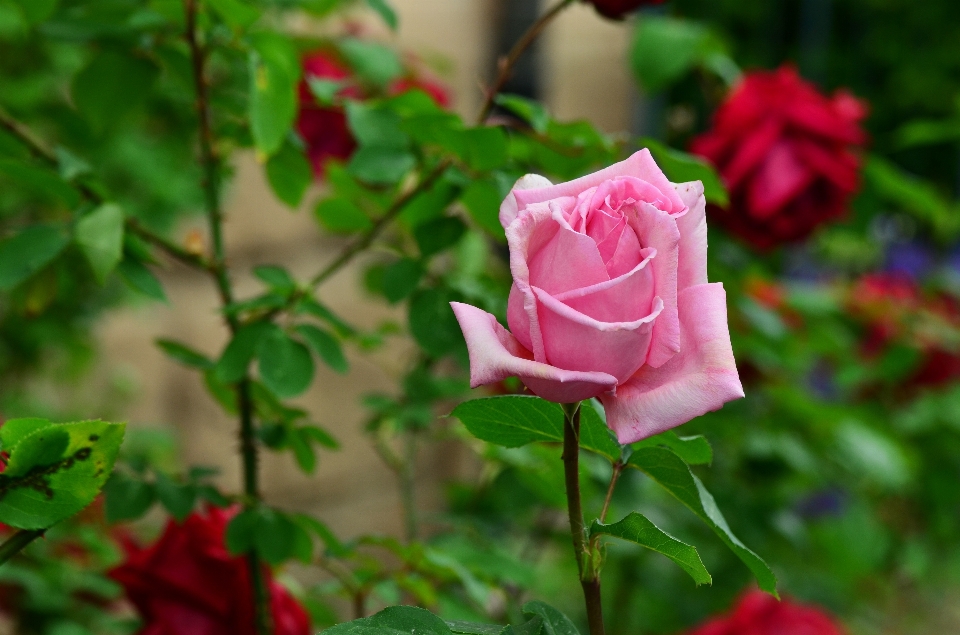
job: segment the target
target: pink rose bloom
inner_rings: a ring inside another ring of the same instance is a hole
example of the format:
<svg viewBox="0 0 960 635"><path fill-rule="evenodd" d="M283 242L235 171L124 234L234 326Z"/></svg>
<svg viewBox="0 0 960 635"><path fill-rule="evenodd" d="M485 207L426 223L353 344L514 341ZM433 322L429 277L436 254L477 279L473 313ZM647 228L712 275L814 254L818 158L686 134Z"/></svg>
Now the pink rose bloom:
<svg viewBox="0 0 960 635"><path fill-rule="evenodd" d="M539 175L522 176L500 207L500 220L507 234L513 283L508 304L509 333L492 315L467 304L451 303L469 347L472 387L516 376L535 394L550 401L565 403L598 397L605 407L608 424L622 443L635 442L684 423L743 395L729 340L724 289L720 283L707 284L705 203L701 182L671 185L646 149L624 161L574 181L555 185Z"/></svg>

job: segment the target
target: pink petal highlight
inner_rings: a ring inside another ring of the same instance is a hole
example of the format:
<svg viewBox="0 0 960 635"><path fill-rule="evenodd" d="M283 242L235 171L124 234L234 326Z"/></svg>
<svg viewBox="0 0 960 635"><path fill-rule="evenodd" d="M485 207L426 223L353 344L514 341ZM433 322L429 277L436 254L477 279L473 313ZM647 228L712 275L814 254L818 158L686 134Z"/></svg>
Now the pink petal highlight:
<svg viewBox="0 0 960 635"><path fill-rule="evenodd" d="M654 303L653 311L644 317L630 322L602 322L580 312L560 301L541 289L533 287L538 303L538 312L547 360L551 365L570 370L601 372L615 377L618 382L626 380L643 365L647 357L653 325L663 309L663 303L658 298Z"/></svg>
<svg viewBox="0 0 960 635"><path fill-rule="evenodd" d="M727 402L744 396L733 356L727 324L726 297L721 282L689 287L680 292L678 299L679 315L682 326L680 352L659 368L643 367L613 393L602 394L600 398L605 408L608 424L622 443L636 442L680 425L709 411L716 410Z"/></svg>
<svg viewBox="0 0 960 635"><path fill-rule="evenodd" d="M707 226L705 216L706 201L703 194L704 188L700 181L676 184L677 192L688 208L687 212L675 218L680 234L677 285L678 292L688 287L707 283Z"/></svg>
<svg viewBox="0 0 960 635"><path fill-rule="evenodd" d="M523 348L517 340L499 324L493 315L470 305L454 302L451 306L461 327L467 344L470 361L472 387L498 382L510 376L517 376L537 395L550 401L568 403L591 398L615 388L617 383L616 378L601 372L581 372L561 369L531 360L531 352Z"/></svg>

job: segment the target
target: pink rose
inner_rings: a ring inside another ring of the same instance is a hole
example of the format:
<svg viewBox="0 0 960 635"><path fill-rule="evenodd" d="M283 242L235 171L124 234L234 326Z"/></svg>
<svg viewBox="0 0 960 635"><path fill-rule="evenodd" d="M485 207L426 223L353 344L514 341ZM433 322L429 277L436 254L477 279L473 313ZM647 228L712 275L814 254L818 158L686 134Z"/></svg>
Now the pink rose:
<svg viewBox="0 0 960 635"><path fill-rule="evenodd" d="M574 181L555 185L539 175L522 176L500 207L500 219L508 238L513 285L508 302L509 333L492 315L467 304L451 303L469 347L472 387L518 376L532 392L547 400L564 403L598 397L605 407L608 424L622 443L634 442L679 425L743 395L729 340L724 290L720 283L707 284L705 203L701 182L672 185L645 149L624 161Z"/></svg>

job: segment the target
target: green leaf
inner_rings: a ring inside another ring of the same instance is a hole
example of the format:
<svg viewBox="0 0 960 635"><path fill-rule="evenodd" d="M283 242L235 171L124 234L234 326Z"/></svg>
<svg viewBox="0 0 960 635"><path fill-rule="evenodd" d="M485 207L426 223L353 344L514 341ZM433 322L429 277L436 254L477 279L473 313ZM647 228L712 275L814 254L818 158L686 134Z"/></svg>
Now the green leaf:
<svg viewBox="0 0 960 635"><path fill-rule="evenodd" d="M766 563L745 545L733 534L711 495L682 459L669 450L658 448L642 448L635 451L629 459L627 465L639 469L656 481L705 522L714 532L753 573L761 589L777 597L776 578Z"/></svg>
<svg viewBox="0 0 960 635"><path fill-rule="evenodd" d="M395 303L407 297L415 291L423 274L423 269L419 261L408 258L403 258L386 267L384 271L382 283L384 295L390 303Z"/></svg>
<svg viewBox="0 0 960 635"><path fill-rule="evenodd" d="M123 247L124 229L124 212L117 204L105 203L78 221L75 230L75 241L88 261L99 283L103 284L109 274L121 260Z"/></svg>
<svg viewBox="0 0 960 635"><path fill-rule="evenodd" d="M308 324L296 325L295 330L330 368L341 374L348 372L349 366L339 342L333 335L318 327Z"/></svg>
<svg viewBox="0 0 960 635"><path fill-rule="evenodd" d="M336 315L327 307L320 303L315 299L311 297L304 297L298 304L296 308L298 313L305 313L324 321L332 327L340 337L352 337L357 334L356 330Z"/></svg>
<svg viewBox="0 0 960 635"><path fill-rule="evenodd" d="M504 196L495 180L491 179L474 180L466 189L461 196L461 200L476 223L485 230L502 242L505 242L504 230L499 221L499 208Z"/></svg>
<svg viewBox="0 0 960 635"><path fill-rule="evenodd" d="M233 383L239 381L244 375L257 350L260 340L277 327L264 322L257 322L245 326L238 330L225 348L216 364L214 373L218 380L225 383Z"/></svg>
<svg viewBox="0 0 960 635"><path fill-rule="evenodd" d="M385 87L393 80L403 74L403 66L395 51L384 45L371 41L348 37L339 41L339 49L351 68L363 79L379 87Z"/></svg>
<svg viewBox="0 0 960 635"><path fill-rule="evenodd" d="M178 521L182 522L193 510L197 496L196 489L193 484L179 484L161 472L157 472L155 486L156 496L165 509Z"/></svg>
<svg viewBox="0 0 960 635"><path fill-rule="evenodd" d="M297 526L285 515L275 510L268 508L262 508L258 514L253 540L257 553L267 562L272 565L277 565L288 559L292 555L298 530Z"/></svg>
<svg viewBox="0 0 960 635"><path fill-rule="evenodd" d="M156 498L154 489L150 484L138 479L129 477L114 473L106 483L103 490L105 499L105 511L107 522L112 523L139 519L149 510Z"/></svg>
<svg viewBox="0 0 960 635"><path fill-rule="evenodd" d="M125 257L117 267L117 271L128 285L135 290L154 299L166 302L167 298L160 282L148 268L140 261Z"/></svg>
<svg viewBox="0 0 960 635"><path fill-rule="evenodd" d="M445 622L454 635L501 635L506 628L500 625L476 623L461 621L448 621Z"/></svg>
<svg viewBox="0 0 960 635"><path fill-rule="evenodd" d="M724 207L729 204L728 193L715 169L707 162L699 157L673 149L650 138L641 138L639 144L649 149L659 167L663 170L669 180L675 183L682 183L692 181L701 181L704 188L704 196L707 201Z"/></svg>
<svg viewBox="0 0 960 635"><path fill-rule="evenodd" d="M415 295L410 302L408 314L410 330L414 338L423 349L436 356L443 356L465 346L459 325L449 303L450 299L449 294L439 289L429 289Z"/></svg>
<svg viewBox="0 0 960 635"><path fill-rule="evenodd" d="M202 370L208 370L215 367L215 362L206 356L183 344L172 340L162 338L155 340L156 345L168 355L168 356L186 366Z"/></svg>
<svg viewBox="0 0 960 635"><path fill-rule="evenodd" d="M350 550L341 543L333 533L325 524L314 518L304 514L295 514L290 517L294 522L304 529L317 535L324 543L328 551L333 555L339 557L348 554Z"/></svg>
<svg viewBox="0 0 960 635"><path fill-rule="evenodd" d="M297 396L306 390L312 381L314 373L314 366L309 350L302 344L292 339L275 325L259 342L256 351L260 376L263 382L277 397L286 398Z"/></svg>
<svg viewBox="0 0 960 635"><path fill-rule="evenodd" d="M260 16L260 10L248 5L241 0L208 0L209 4L229 26L235 29L245 29L253 24Z"/></svg>
<svg viewBox="0 0 960 635"><path fill-rule="evenodd" d="M844 421L836 431L836 440L843 462L852 473L890 490L901 490L911 482L912 470L903 447L893 438L856 421Z"/></svg>
<svg viewBox="0 0 960 635"><path fill-rule="evenodd" d="M288 294L295 290L296 286L296 282L288 271L283 267L271 265L262 265L254 268L253 272L256 277L267 285L273 290L280 294Z"/></svg>
<svg viewBox="0 0 960 635"><path fill-rule="evenodd" d="M507 94L502 93L497 95L495 100L498 105L510 111L521 118L528 123L535 132L542 133L546 132L550 119L550 117L545 107L540 102L517 95Z"/></svg>
<svg viewBox="0 0 960 635"><path fill-rule="evenodd" d="M502 129L491 127L478 127L464 130L460 133L462 141L460 156L468 166L477 171L486 171L502 166L507 161L507 138Z"/></svg>
<svg viewBox="0 0 960 635"><path fill-rule="evenodd" d="M45 200L54 199L60 201L70 208L76 207L79 203L81 198L77 191L56 174L47 169L34 166L15 159L0 159L0 173L7 175L15 184L22 187L37 196Z"/></svg>
<svg viewBox="0 0 960 635"><path fill-rule="evenodd" d="M124 434L125 425L96 421L50 425L24 437L13 447L6 470L0 476L0 522L21 529L39 529L48 527L82 510L95 498L110 475Z"/></svg>
<svg viewBox="0 0 960 635"><path fill-rule="evenodd" d="M409 227L415 227L440 217L450 204L455 201L460 193L461 187L445 175L425 191L418 193L405 205L398 216L402 223Z"/></svg>
<svg viewBox="0 0 960 635"><path fill-rule="evenodd" d="M670 17L648 15L637 22L630 54L630 62L636 78L645 91L652 93L660 92L692 70L702 57L702 48L707 38L708 34L704 26L694 22Z"/></svg>
<svg viewBox="0 0 960 635"><path fill-rule="evenodd" d="M32 225L13 237L0 242L0 291L9 291L37 272L57 257L69 243L69 238L57 228L43 225Z"/></svg>
<svg viewBox="0 0 960 635"><path fill-rule="evenodd" d="M324 447L331 449L338 449L340 446L336 439L331 436L326 430L314 425L302 426L299 430L305 439L308 439Z"/></svg>
<svg viewBox="0 0 960 635"><path fill-rule="evenodd" d="M39 24L47 20L53 13L57 7L58 0L14 0L30 24L35 25Z"/></svg>
<svg viewBox="0 0 960 635"><path fill-rule="evenodd" d="M398 182L416 166L416 157L410 152L401 148L361 146L352 156L347 166L349 173L361 181L374 185L390 185Z"/></svg>
<svg viewBox="0 0 960 635"><path fill-rule="evenodd" d="M100 134L113 127L146 100L159 74L159 69L152 61L138 56L131 51L107 48L102 50L74 77L71 90L74 104L95 132Z"/></svg>
<svg viewBox="0 0 960 635"><path fill-rule="evenodd" d="M920 146L960 142L960 118L937 120L913 120L900 127L894 135L896 149L903 149Z"/></svg>
<svg viewBox="0 0 960 635"><path fill-rule="evenodd" d="M0 428L0 449L9 452L13 450L17 444L25 438L40 430L53 427L57 425L47 419L37 418L19 418L6 421Z"/></svg>
<svg viewBox="0 0 960 635"><path fill-rule="evenodd" d="M467 228L463 221L455 217L442 217L422 224L416 227L413 232L423 259L427 258L456 244L466 232Z"/></svg>
<svg viewBox="0 0 960 635"><path fill-rule="evenodd" d="M580 446L603 456L612 462L619 460L623 454L623 449L595 408L588 400L581 403L581 425L579 442Z"/></svg>
<svg viewBox="0 0 960 635"><path fill-rule="evenodd" d="M350 233L369 230L373 225L370 219L362 210L349 200L337 197L321 200L315 208L315 215L322 226L329 231L336 233Z"/></svg>
<svg viewBox="0 0 960 635"><path fill-rule="evenodd" d="M712 449L706 438L701 435L684 437L680 437L674 431L667 431L646 439L633 445L634 448L646 447L665 446L669 448L689 465L710 464L713 459Z"/></svg>
<svg viewBox="0 0 960 635"><path fill-rule="evenodd" d="M263 33L255 41L249 59L250 86L249 111L251 131L257 149L266 156L271 156L280 149L295 120L297 112L297 84L301 73L298 55L290 39L277 34Z"/></svg>
<svg viewBox="0 0 960 635"><path fill-rule="evenodd" d="M471 434L482 440L507 447L519 447L537 441L557 442L563 440L563 415L561 407L557 404L532 396L510 395L476 399L462 403L455 408L451 414L461 420Z"/></svg>
<svg viewBox="0 0 960 635"><path fill-rule="evenodd" d="M677 539L658 528L647 518L636 512L632 512L622 520L611 524L603 524L595 520L590 529L590 536L601 534L614 536L637 544L662 554L673 561L691 576L697 585L704 584L712 584L712 578L702 562L696 548Z"/></svg>
<svg viewBox="0 0 960 635"><path fill-rule="evenodd" d="M298 208L313 178L313 172L312 167L302 151L289 142L285 142L275 154L270 157L265 166L268 181L276 197L291 208Z"/></svg>
<svg viewBox="0 0 960 635"><path fill-rule="evenodd" d="M424 609L408 606L391 606L370 617L355 620L334 626L323 631L324 635L451 635L451 630L443 620Z"/></svg>
<svg viewBox="0 0 960 635"><path fill-rule="evenodd" d="M235 556L250 552L253 548L259 517L258 511L253 509L244 509L231 519L225 532L225 542L228 552Z"/></svg>
<svg viewBox="0 0 960 635"><path fill-rule="evenodd" d="M308 436L304 434L298 428L288 435L288 444L301 470L308 474L312 474L316 466L317 458Z"/></svg>
<svg viewBox="0 0 960 635"><path fill-rule="evenodd" d="M386 24L395 32L398 27L398 19L396 13L386 0L367 0L367 4L375 11L379 14Z"/></svg>
<svg viewBox="0 0 960 635"><path fill-rule="evenodd" d="M531 601L524 604L522 608L523 615L528 617L537 616L543 619L543 635L580 635L573 623L569 618L557 609L540 601Z"/></svg>
<svg viewBox="0 0 960 635"><path fill-rule="evenodd" d="M410 144L410 139L401 129L401 118L398 113L383 106L350 100L346 102L345 109L349 128L359 145L387 148L394 148L407 149Z"/></svg>

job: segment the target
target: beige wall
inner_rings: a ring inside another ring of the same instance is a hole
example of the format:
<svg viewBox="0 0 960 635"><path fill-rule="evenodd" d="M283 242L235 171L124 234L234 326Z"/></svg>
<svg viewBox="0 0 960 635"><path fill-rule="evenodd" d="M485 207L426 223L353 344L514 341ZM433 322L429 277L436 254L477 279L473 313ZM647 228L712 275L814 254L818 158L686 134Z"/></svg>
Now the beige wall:
<svg viewBox="0 0 960 635"><path fill-rule="evenodd" d="M123 415L135 426L169 426L177 431L188 464L216 465L222 469L221 485L234 490L239 484L236 426L207 396L196 374L167 359L152 343L156 337L176 338L216 357L227 338L217 311L217 297L208 278L173 263L161 273L171 304L147 304L113 313L101 326L100 337L106 352L105 373L135 383L135 395ZM361 394L372 390L392 391L412 352L399 341L372 355L350 351L351 373L342 377L320 366L312 389L298 401L343 442L341 452L323 452L316 474L308 478L297 470L290 456L263 452L263 490L269 502L289 508L315 511L336 530L348 535L366 531L400 532L397 489L391 473L382 465L360 430L365 413L357 401ZM627 25L600 20L587 6L574 6L548 32L544 47L546 99L553 113L564 119L588 117L610 132L624 130L628 121L629 80L623 61L627 40ZM236 178L227 196L226 243L240 298L257 292L258 286L247 273L256 264L276 263L288 266L295 275L307 277L334 255L340 242L320 235L307 209L294 214L273 199L251 154L238 156ZM479 107L481 79L487 74L490 10L484 0L394 0L402 22L396 36L372 21L369 30L428 60L445 59L442 74L456 92L456 108L471 118ZM360 269L354 265L324 285L321 297L347 319L370 328L388 317L402 322L403 315L363 296L357 283ZM439 482L457 458L435 448L423 451L420 505L429 510L439 504ZM180 240L192 228L186 225L179 233ZM296 29L312 29L315 25L297 24Z"/></svg>

